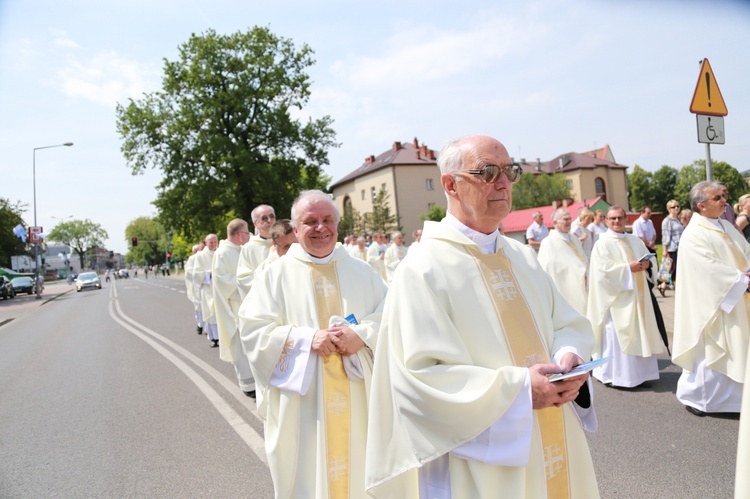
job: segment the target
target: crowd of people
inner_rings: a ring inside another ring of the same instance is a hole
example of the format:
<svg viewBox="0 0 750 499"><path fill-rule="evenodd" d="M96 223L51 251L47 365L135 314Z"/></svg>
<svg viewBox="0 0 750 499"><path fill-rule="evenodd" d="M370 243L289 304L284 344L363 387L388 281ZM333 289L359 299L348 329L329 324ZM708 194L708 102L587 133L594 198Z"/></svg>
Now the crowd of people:
<svg viewBox="0 0 750 499"><path fill-rule="evenodd" d="M606 212L583 210L574 219L565 208L553 212L551 232L537 212L525 244L501 235L502 222L511 210L512 186L522 173L499 141L487 136L470 136L447 143L437 158L448 206L446 218L414 231L408 248L400 232L345 237L338 243L340 214L330 197L321 191L303 191L293 203L290 220L276 220L274 208L264 204L252 210L251 223L237 218L227 225L225 240L211 233L195 246L184 268L188 297L194 305L197 334L205 334L224 361L234 364L239 388L255 401L264 425L267 456L277 497L497 497L498 491L510 497L599 497L594 469L584 432L598 429L591 377L586 372L555 381L550 378L592 359L611 359L592 370L593 377L606 385L630 389L660 378L656 357L670 348L653 287L661 290L656 267L656 234L646 206L628 234L625 210L614 205ZM750 338L750 245L740 231L750 232L750 195L739 198L736 221L724 220L726 195L718 183L701 182L690 193L691 212L680 211L679 203L670 199L662 231L663 255L674 262L670 282L676 287L673 361L683 369L676 396L692 413L740 412ZM744 418L738 462L750 466L750 428ZM737 489L750 490L738 475Z"/></svg>

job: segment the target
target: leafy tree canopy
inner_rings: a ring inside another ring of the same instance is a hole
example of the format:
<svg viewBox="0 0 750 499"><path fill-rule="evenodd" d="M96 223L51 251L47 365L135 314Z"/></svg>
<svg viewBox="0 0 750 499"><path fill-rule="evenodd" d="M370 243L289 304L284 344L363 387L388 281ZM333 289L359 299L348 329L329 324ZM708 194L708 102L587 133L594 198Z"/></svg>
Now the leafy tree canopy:
<svg viewBox="0 0 750 499"><path fill-rule="evenodd" d="M690 207L689 202L689 194L690 190L696 183L706 180L705 160L698 160L689 165L683 166L676 177L674 198L678 200L683 207ZM729 192L729 199L726 201L733 205L737 201L740 196L748 192L748 187L742 175L733 167L725 162L718 161L712 163L712 171L714 180L725 184Z"/></svg>
<svg viewBox="0 0 750 499"><path fill-rule="evenodd" d="M519 210L541 206L551 205L553 200L567 198L571 197L570 189L567 185L565 176L561 174L555 174L551 175L541 174L537 175L524 172L519 181L514 184L512 188L512 204L513 210Z"/></svg>
<svg viewBox="0 0 750 499"><path fill-rule="evenodd" d="M272 204L279 216L288 217L292 202L301 189L324 188L330 180L321 170L328 162L328 149L337 146L330 116L302 123L291 114L299 115L309 99L311 82L305 70L314 64L313 51L305 44L296 49L291 40L274 35L268 28L254 27L249 32L221 35L211 30L200 36L194 35L179 48L179 58L174 61L165 60L162 89L126 105L117 105L117 129L123 140L122 151L134 175L150 167L160 169L163 174L155 203L161 224L193 241L226 226L226 221L235 216L250 221L251 210L259 204Z"/></svg>
<svg viewBox="0 0 750 499"><path fill-rule="evenodd" d="M88 219L83 220L72 220L59 223L48 235L48 239L68 246L79 256L81 269L85 268L84 259L87 249L94 248L103 245L103 241L108 238L107 232L100 225L95 223Z"/></svg>
<svg viewBox="0 0 750 499"><path fill-rule="evenodd" d="M435 221L439 222L446 216L447 212L447 208L436 204L431 207L429 211L423 214L418 218L423 221Z"/></svg>
<svg viewBox="0 0 750 499"><path fill-rule="evenodd" d="M162 225L156 220L146 216L136 218L129 223L125 230L125 236L129 246L128 252L126 256L126 261L131 264L142 265L150 264L148 265L161 264L165 262L165 255L169 243L167 235ZM134 247L131 243L135 236L138 240L138 245Z"/></svg>
<svg viewBox="0 0 750 499"><path fill-rule="evenodd" d="M402 230L398 218L391 210L389 201L390 194L382 188L378 193L373 201L373 208L372 212L366 213L364 215L366 231L370 233L379 232L389 234L393 232Z"/></svg>
<svg viewBox="0 0 750 499"><path fill-rule="evenodd" d="M25 212L25 205L19 202L13 203L8 199L0 197L0 266L11 268L11 256L28 254L25 244L13 232L14 227L20 224L26 227L21 215Z"/></svg>

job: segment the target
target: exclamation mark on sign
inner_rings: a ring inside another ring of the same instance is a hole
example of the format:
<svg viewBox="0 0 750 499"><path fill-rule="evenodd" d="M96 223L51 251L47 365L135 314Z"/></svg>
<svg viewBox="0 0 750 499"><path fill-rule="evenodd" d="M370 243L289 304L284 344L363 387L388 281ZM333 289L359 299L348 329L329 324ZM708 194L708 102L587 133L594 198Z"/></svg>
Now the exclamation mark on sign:
<svg viewBox="0 0 750 499"><path fill-rule="evenodd" d="M706 71L705 76L707 89L708 99L708 107L711 107L711 101L710 103L711 98L710 81L710 73Z"/></svg>

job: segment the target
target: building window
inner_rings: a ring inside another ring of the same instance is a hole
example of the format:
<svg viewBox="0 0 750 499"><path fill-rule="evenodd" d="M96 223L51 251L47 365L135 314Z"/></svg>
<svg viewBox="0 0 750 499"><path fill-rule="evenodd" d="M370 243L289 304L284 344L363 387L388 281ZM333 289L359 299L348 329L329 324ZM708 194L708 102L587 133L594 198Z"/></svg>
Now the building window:
<svg viewBox="0 0 750 499"><path fill-rule="evenodd" d="M365 191L363 188L361 191L361 200L365 200Z"/></svg>
<svg viewBox="0 0 750 499"><path fill-rule="evenodd" d="M383 192L387 192L387 187L386 183L382 183L381 188L381 189Z"/></svg>
<svg viewBox="0 0 750 499"><path fill-rule="evenodd" d="M374 203L376 199L376 189L373 185L373 187L371 187L371 194L372 202Z"/></svg>
<svg viewBox="0 0 750 499"><path fill-rule="evenodd" d="M349 218L350 220L352 217L353 213L353 209L352 202L349 196L345 196L343 204L344 210L344 216Z"/></svg>
<svg viewBox="0 0 750 499"><path fill-rule="evenodd" d="M426 190L428 190L429 191L434 189L433 184L433 180L432 178L428 178L427 180L426 178Z"/></svg>
<svg viewBox="0 0 750 499"><path fill-rule="evenodd" d="M435 205L436 204L431 202L429 203L428 204L428 211L431 211Z"/></svg>
<svg viewBox="0 0 750 499"><path fill-rule="evenodd" d="M571 179L566 179L566 186L568 189L572 189L573 187L573 183Z"/></svg>
<svg viewBox="0 0 750 499"><path fill-rule="evenodd" d="M596 196L602 198L606 203L606 188L604 180L600 177L595 178L595 188Z"/></svg>

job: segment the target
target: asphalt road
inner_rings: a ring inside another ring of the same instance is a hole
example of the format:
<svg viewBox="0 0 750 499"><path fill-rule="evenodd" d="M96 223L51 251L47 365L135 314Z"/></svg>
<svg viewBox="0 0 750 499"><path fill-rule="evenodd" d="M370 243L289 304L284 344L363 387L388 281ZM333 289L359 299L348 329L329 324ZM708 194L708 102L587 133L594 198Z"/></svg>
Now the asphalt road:
<svg viewBox="0 0 750 499"><path fill-rule="evenodd" d="M210 348L205 336L197 336L181 278L120 281L101 290L59 293L51 302L8 301L0 306L0 323L7 320L13 306L23 309L18 317L0 327L0 469L0 498L80 497L273 497L273 488L263 452L262 427L251 401L237 388L233 366L218 359L218 349ZM54 294L48 284L45 297Z"/></svg>
<svg viewBox="0 0 750 499"><path fill-rule="evenodd" d="M217 349L210 348L204 336L197 335L181 275L167 278L119 280L101 290L77 293L64 283L47 284L44 300L22 297L0 303L0 449L0 497L273 497L273 490L262 447L262 426L251 402L237 389L233 367L219 360ZM674 396L679 371L665 354L660 361L661 379L648 389L616 390L594 382L599 431L588 436L602 498L731 498L733 493L738 424L737 417L696 417L687 412ZM670 333L673 314L671 293L659 299Z"/></svg>

